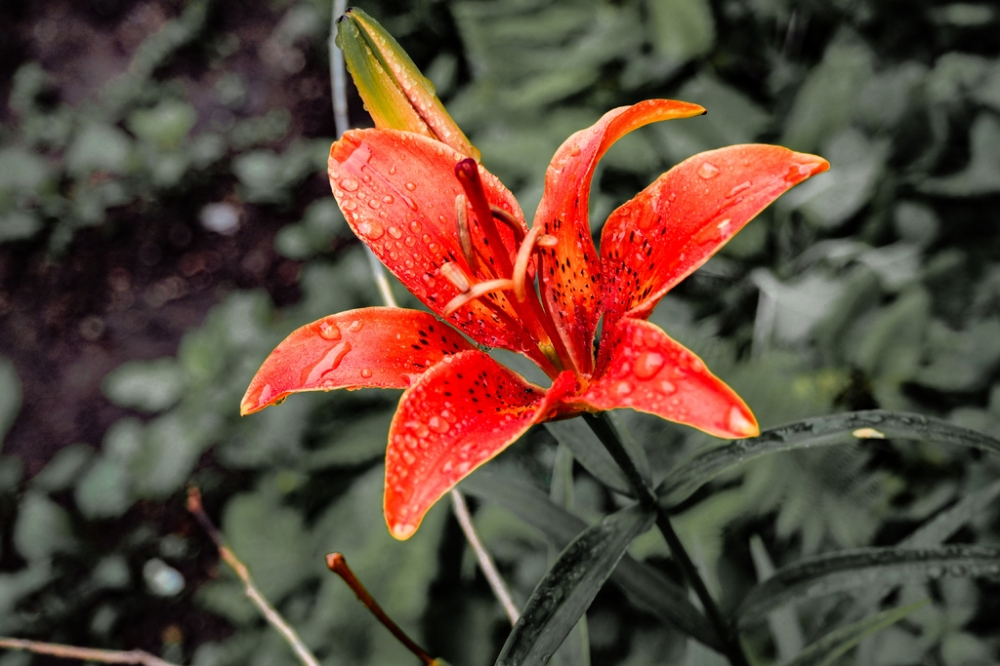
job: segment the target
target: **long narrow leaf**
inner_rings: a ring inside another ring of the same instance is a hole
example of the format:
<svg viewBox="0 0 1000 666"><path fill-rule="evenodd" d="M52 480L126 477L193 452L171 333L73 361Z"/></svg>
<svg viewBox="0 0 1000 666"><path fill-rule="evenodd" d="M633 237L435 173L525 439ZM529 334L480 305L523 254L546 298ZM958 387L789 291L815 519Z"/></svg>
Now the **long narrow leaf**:
<svg viewBox="0 0 1000 666"><path fill-rule="evenodd" d="M848 590L871 588L945 577L1000 577L1000 549L969 546L941 546L921 549L892 547L855 549L808 558L779 570L773 577L751 589L741 605L738 615L741 623L751 623L765 619L767 612L789 601L799 601Z"/></svg>
<svg viewBox="0 0 1000 666"><path fill-rule="evenodd" d="M923 600L906 606L887 610L834 630L808 646L793 659L785 663L784 666L829 666L845 653L866 638L899 621L927 604L930 600Z"/></svg>
<svg viewBox="0 0 1000 666"><path fill-rule="evenodd" d="M973 516L994 501L1000 494L1000 480L988 486L967 496L948 509L942 512L901 541L897 546L908 548L918 548L935 546L943 542L964 526Z"/></svg>
<svg viewBox="0 0 1000 666"><path fill-rule="evenodd" d="M586 470L603 484L616 491L625 494L631 494L626 478L610 454L597 437L581 418L545 423L545 427L558 443L567 447Z"/></svg>
<svg viewBox="0 0 1000 666"><path fill-rule="evenodd" d="M635 601L648 609L663 620L710 647L716 648L719 644L713 629L698 609L691 603L685 590L656 569L637 561L626 553L612 575L612 580ZM462 490L502 505L527 523L537 528L559 547L563 548L588 526L585 521L554 503L539 490L517 479L479 471L462 482Z"/></svg>
<svg viewBox="0 0 1000 666"><path fill-rule="evenodd" d="M977 432L939 419L913 414L891 412L882 410L869 410L808 419L767 430L755 438L734 441L724 446L703 452L671 471L658 488L657 495L673 506L688 497L709 480L740 463L768 454L789 450L883 438L929 441L947 445L970 447L1000 454L1000 441Z"/></svg>
<svg viewBox="0 0 1000 666"><path fill-rule="evenodd" d="M635 505L606 517L599 523L586 529L565 549L534 590L495 663L496 666L544 666L589 606L624 554L632 540L652 525L655 514Z"/></svg>

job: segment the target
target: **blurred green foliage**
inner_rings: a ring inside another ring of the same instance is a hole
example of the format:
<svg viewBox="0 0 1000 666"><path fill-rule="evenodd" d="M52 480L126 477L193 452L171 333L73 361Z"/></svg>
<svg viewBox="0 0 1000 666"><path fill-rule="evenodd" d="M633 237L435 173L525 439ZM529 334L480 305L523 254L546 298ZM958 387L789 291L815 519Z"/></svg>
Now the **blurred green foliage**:
<svg viewBox="0 0 1000 666"><path fill-rule="evenodd" d="M323 568L323 553L339 549L389 613L419 640L454 664L491 664L508 629L445 507L437 507L411 542L394 543L381 520L381 455L397 395L367 391L301 395L245 420L237 417L238 400L263 357L293 328L331 312L378 303L367 265L331 198L297 201L302 181L324 167L329 140L302 137L286 108L216 125L170 67L196 47L216 77L209 92L224 108L239 109L258 86L228 69L239 42L210 17L236 5L194 0L134 52L128 71L78 107L62 103L42 65L29 61L13 76L8 103L15 121L0 132L0 241L14 248L40 243L64 258L80 228L123 223L115 213L130 205L147 212L161 197L195 194L211 178L229 179L236 198L263 211L303 210L275 239L275 252L301 263L299 302L279 309L262 291L234 290L182 338L177 355L123 365L104 378L104 397L133 414L114 423L102 440L67 447L32 479L23 478L20 460L0 456L0 633L117 649L141 647L196 666L293 664L293 654L259 618L181 506L185 483L199 483L213 516L264 590L326 664L405 663L410 658L365 615L350 592ZM613 107L660 95L701 103L708 116L647 127L614 146L598 171L590 210L595 233L608 213L672 165L695 152L737 142L770 141L826 156L833 169L787 194L665 300L652 319L697 353L747 400L764 427L844 410L878 407L932 414L1000 438L1000 12L992 4L866 0L450 0L364 5L413 55L492 170L515 192L529 216L541 195L546 163L562 140ZM758 537L777 566L838 548L893 544L929 517L996 479L1000 464L987 457L928 444L866 440L858 444L766 457L722 476L677 509L676 526L725 606L733 607L756 580L749 543ZM895 626L859 643L857 664L962 666L998 660L996 583L944 578L901 587L887 608L933 599ZM608 591L599 595L586 624L595 664L719 663L713 654ZM573 512L593 522L622 503L578 466L570 481L553 479L556 442L539 429L491 465L492 470L558 486ZM543 536L497 505L483 503L475 515L478 528L522 605L551 558ZM620 415L646 448L655 483L684 458L719 443L704 435L629 412ZM298 45L313 61L325 61L328 2L275 0L269 44ZM837 597L810 600L787 613L807 642L859 619ZM953 542L997 545L999 508L993 503L970 518ZM0 439L20 409L20 383L12 365L0 358ZM663 540L648 532L629 551L675 577ZM762 626L744 634L758 663L776 663L781 639ZM25 655L4 653L0 666L31 663ZM181 646L161 638L169 625L181 629Z"/></svg>

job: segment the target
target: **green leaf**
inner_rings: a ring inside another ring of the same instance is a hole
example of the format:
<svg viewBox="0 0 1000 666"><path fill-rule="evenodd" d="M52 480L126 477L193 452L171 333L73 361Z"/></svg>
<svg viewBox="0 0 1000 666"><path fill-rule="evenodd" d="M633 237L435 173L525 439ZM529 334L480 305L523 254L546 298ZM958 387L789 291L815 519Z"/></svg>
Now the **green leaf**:
<svg viewBox="0 0 1000 666"><path fill-rule="evenodd" d="M986 112L979 115L973 124L969 139L972 155L968 164L962 171L948 176L926 180L918 188L925 193L954 197L963 197L1000 193L1000 121L991 113Z"/></svg>
<svg viewBox="0 0 1000 666"><path fill-rule="evenodd" d="M90 460L94 453L92 449L84 444L76 443L61 449L45 467L45 468L32 479L31 484L34 488L48 492L57 492L65 490L73 486L79 478L81 472Z"/></svg>
<svg viewBox="0 0 1000 666"><path fill-rule="evenodd" d="M979 512L991 504L1000 494L1000 480L974 493L968 495L947 510L940 513L897 544L899 547L916 548L936 546L950 537L967 523Z"/></svg>
<svg viewBox="0 0 1000 666"><path fill-rule="evenodd" d="M624 554L632 540L651 526L655 515L636 506L629 507L604 518L600 523L586 529L566 548L535 589L506 642L496 662L496 666L544 666L589 606Z"/></svg>
<svg viewBox="0 0 1000 666"><path fill-rule="evenodd" d="M923 549L891 547L852 549L808 558L783 568L773 577L751 589L738 610L739 622L748 624L765 618L768 611L790 601L800 601L843 591L859 589L863 590L909 582L917 582L945 577L983 577L1000 578L1000 549L971 546L941 546Z"/></svg>
<svg viewBox="0 0 1000 666"><path fill-rule="evenodd" d="M73 550L75 545L70 518L66 511L42 493L35 491L29 491L21 502L17 519L13 532L13 542L19 553L27 559L34 560L49 557L56 553Z"/></svg>
<svg viewBox="0 0 1000 666"><path fill-rule="evenodd" d="M279 504L270 492L257 492L238 495L226 504L222 522L223 531L229 545L237 555L249 568L254 580L264 595L273 603L277 603L312 572L308 562L310 542L300 515L297 511Z"/></svg>
<svg viewBox="0 0 1000 666"><path fill-rule="evenodd" d="M724 446L703 452L671 471L657 489L657 494L672 506L683 501L709 480L741 463L765 455L782 451L856 442L860 439L902 439L933 442L951 446L964 446L1000 454L1000 441L972 430L936 418L913 414L891 412L883 410L869 410L808 419L766 430L756 438L735 441Z"/></svg>
<svg viewBox="0 0 1000 666"><path fill-rule="evenodd" d="M102 386L105 395L117 405L147 412L160 412L170 407L180 399L186 387L183 370L174 358L166 357L149 361L134 361L123 364L107 375Z"/></svg>
<svg viewBox="0 0 1000 666"><path fill-rule="evenodd" d="M13 364L5 358L0 357L0 450L2 450L2 444L20 409L22 400L22 391L21 384Z"/></svg>
<svg viewBox="0 0 1000 666"><path fill-rule="evenodd" d="M899 621L927 604L930 600L925 600L904 606L887 610L864 619L836 629L810 645L793 659L785 663L784 666L831 666L837 659L866 638Z"/></svg>
<svg viewBox="0 0 1000 666"><path fill-rule="evenodd" d="M586 522L555 503L534 487L511 477L490 474L480 471L464 480L460 486L465 491L501 504L524 521L540 530L559 547L564 547L574 539L577 534L587 528ZM713 629L689 600L686 590L660 572L638 561L626 554L612 575L612 580L636 601L665 621L710 647L718 646Z"/></svg>
<svg viewBox="0 0 1000 666"><path fill-rule="evenodd" d="M606 486L618 492L630 495L631 491L624 474L607 450L582 418L576 418L545 423L544 426L560 445L567 447L576 459L588 472Z"/></svg>
<svg viewBox="0 0 1000 666"><path fill-rule="evenodd" d="M653 47L658 53L668 58L680 60L686 60L706 54L715 44L715 28L711 5L707 0L648 0L648 7L650 14Z"/></svg>

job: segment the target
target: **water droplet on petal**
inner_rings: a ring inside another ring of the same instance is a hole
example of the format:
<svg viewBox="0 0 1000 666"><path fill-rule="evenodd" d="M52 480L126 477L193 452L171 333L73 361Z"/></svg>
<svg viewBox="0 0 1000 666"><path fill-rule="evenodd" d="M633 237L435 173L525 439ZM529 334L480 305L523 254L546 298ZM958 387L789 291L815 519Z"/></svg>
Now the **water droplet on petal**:
<svg viewBox="0 0 1000 666"><path fill-rule="evenodd" d="M706 180L711 179L719 175L721 169L709 162L703 162L698 168L696 172L699 177Z"/></svg>
<svg viewBox="0 0 1000 666"><path fill-rule="evenodd" d="M347 191L357 191L359 185L356 179L350 178L344 178L339 183L342 188Z"/></svg>
<svg viewBox="0 0 1000 666"><path fill-rule="evenodd" d="M649 379L658 373L665 363L665 359L663 355L654 351L647 351L642 353L636 358L635 365L633 372L637 378L644 379Z"/></svg>
<svg viewBox="0 0 1000 666"><path fill-rule="evenodd" d="M384 235L384 228L382 224L375 220L362 220L358 225L358 232L362 235L371 240L376 240Z"/></svg>
<svg viewBox="0 0 1000 666"><path fill-rule="evenodd" d="M351 211L356 210L357 204L354 200L347 200L341 203L342 210Z"/></svg>
<svg viewBox="0 0 1000 666"><path fill-rule="evenodd" d="M416 458L414 454L407 450L404 450L402 454L404 461L409 465L413 465L416 460Z"/></svg>
<svg viewBox="0 0 1000 666"><path fill-rule="evenodd" d="M336 323L324 320L319 323L319 332L321 337L327 340L335 341L341 339L341 332Z"/></svg>
<svg viewBox="0 0 1000 666"><path fill-rule="evenodd" d="M371 378L373 374L372 370L367 368L365 368L360 371L360 373L363 378Z"/></svg>
<svg viewBox="0 0 1000 666"><path fill-rule="evenodd" d="M382 197L382 202L386 204L390 204L394 202L395 201L394 197L390 194L387 194Z"/></svg>
<svg viewBox="0 0 1000 666"><path fill-rule="evenodd" d="M427 423L428 427L435 432L442 434L446 433L451 428L450 423L439 416L435 415L430 418Z"/></svg>
<svg viewBox="0 0 1000 666"><path fill-rule="evenodd" d="M401 238L403 234L401 230L394 226L390 226L388 229L388 233L392 238L397 239Z"/></svg>
<svg viewBox="0 0 1000 666"><path fill-rule="evenodd" d="M676 391L676 387L673 383L668 380L662 380L659 384L659 388L661 392L668 395L673 393Z"/></svg>
<svg viewBox="0 0 1000 666"><path fill-rule="evenodd" d="M412 182L406 182L404 186L408 191L413 191L416 189L416 185Z"/></svg>
<svg viewBox="0 0 1000 666"><path fill-rule="evenodd" d="M727 198L731 198L744 191L751 187L751 181L745 181L733 187L726 196Z"/></svg>
<svg viewBox="0 0 1000 666"><path fill-rule="evenodd" d="M381 203L377 200L373 198L373 199L369 200L368 205L373 209L378 209L381 205Z"/></svg>
<svg viewBox="0 0 1000 666"><path fill-rule="evenodd" d="M615 388L615 392L619 397L623 397L629 395L634 391L633 387L628 381L622 381L617 384Z"/></svg>
<svg viewBox="0 0 1000 666"><path fill-rule="evenodd" d="M394 536L398 539L403 540L407 539L415 533L416 529L415 525L408 523L396 523L393 527L392 531Z"/></svg>
<svg viewBox="0 0 1000 666"><path fill-rule="evenodd" d="M355 320L348 326L348 331L355 333L361 330L364 324L363 320Z"/></svg>

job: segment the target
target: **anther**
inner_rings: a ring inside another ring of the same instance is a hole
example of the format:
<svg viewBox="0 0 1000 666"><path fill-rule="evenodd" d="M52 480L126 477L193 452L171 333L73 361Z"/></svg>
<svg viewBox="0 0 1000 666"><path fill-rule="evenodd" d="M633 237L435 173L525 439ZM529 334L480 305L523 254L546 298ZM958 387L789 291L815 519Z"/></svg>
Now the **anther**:
<svg viewBox="0 0 1000 666"><path fill-rule="evenodd" d="M467 208L468 202L464 195L458 194L455 200L456 215L457 219L460 245L463 255L472 273L478 273L478 263L473 246L471 233L468 222Z"/></svg>
<svg viewBox="0 0 1000 666"><path fill-rule="evenodd" d="M442 315L447 318L453 314L460 308L470 302L480 298L491 292L509 290L514 287L513 281L509 279L498 279L479 283L473 286L466 292L458 295L451 299L445 307Z"/></svg>
<svg viewBox="0 0 1000 666"><path fill-rule="evenodd" d="M536 244L541 247L551 248L557 246L559 242L558 238L554 236L546 234L543 234L538 237Z"/></svg>
<svg viewBox="0 0 1000 666"><path fill-rule="evenodd" d="M460 266L452 262L446 262L440 266L440 274L458 289L462 294L466 293L470 290L471 285L468 277Z"/></svg>

